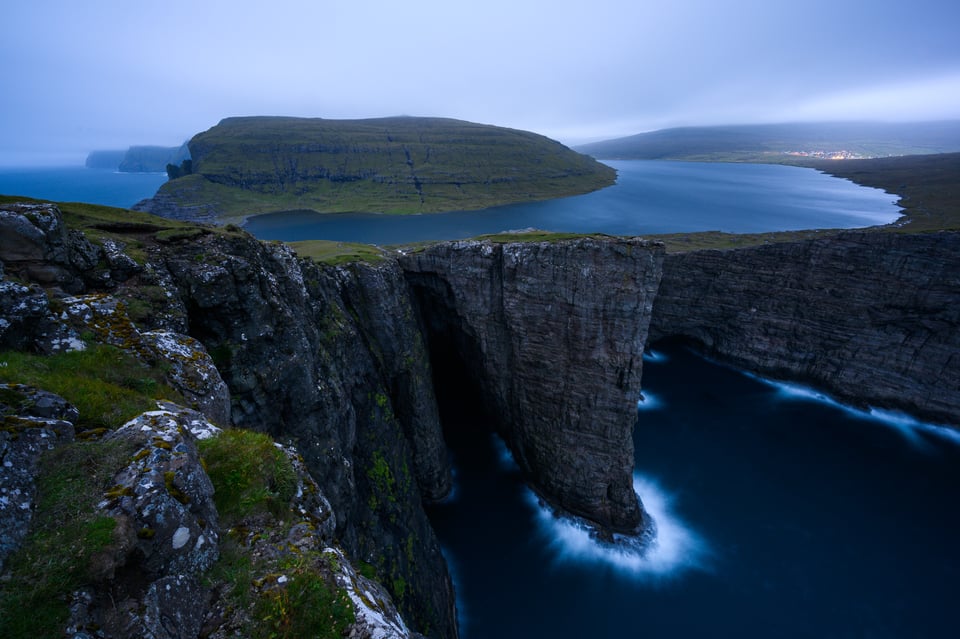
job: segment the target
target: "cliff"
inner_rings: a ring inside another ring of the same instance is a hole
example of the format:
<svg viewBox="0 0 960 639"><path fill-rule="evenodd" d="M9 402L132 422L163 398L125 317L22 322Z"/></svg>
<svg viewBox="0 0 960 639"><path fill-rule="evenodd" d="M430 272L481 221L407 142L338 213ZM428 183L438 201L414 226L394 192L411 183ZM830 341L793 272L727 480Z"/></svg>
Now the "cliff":
<svg viewBox="0 0 960 639"><path fill-rule="evenodd" d="M818 387L854 404L901 410L936 421L960 425L960 310L956 303L960 290L960 232L912 233L845 232L831 237L729 250L711 250L667 255L660 289L655 301L650 330L650 340L675 337L691 340L709 355L766 376L799 381Z"/></svg>
<svg viewBox="0 0 960 639"><path fill-rule="evenodd" d="M203 362L216 362L204 387L196 377L185 380L178 400L219 416L223 425L266 433L296 445L299 456L333 511L317 540L302 530L296 543L276 536L288 528L263 533L277 545L339 545L350 559L350 571L361 572L385 585L406 623L434 637L456 637L454 593L438 543L420 504L446 494L450 480L426 357L404 279L395 261L373 266L324 267L298 258L282 245L264 244L239 231L204 229L127 213L115 220L113 210L84 207L66 215L88 234L66 227L55 205L7 205L0 215L4 277L0 291L0 348L56 353L87 352L104 341L163 371L163 384L177 382L175 354L140 351L141 335L157 330L174 335L185 360L198 370ZM186 574L179 565L150 569L157 580L184 578L195 584L190 597L201 619L223 608L221 593L206 591L194 582L213 569L205 562ZM91 598L94 602L118 583L103 575ZM224 404L202 402L222 378ZM19 365L2 368L0 380L27 375ZM93 439L122 425L106 416ZM257 530L264 522L243 520L241 528ZM354 306L366 298L379 300L358 311ZM384 593L358 598L358 602L383 600ZM269 592L256 591L253 601L270 600ZM183 522L171 531L196 529L196 525ZM131 601L142 601L147 594L132 593ZM352 583L353 576L327 578ZM140 387L134 372L128 384ZM201 497L184 493L195 504ZM409 636L393 632L374 636ZM54 359L50 366L69 366ZM212 526L212 516L199 517Z"/></svg>
<svg viewBox="0 0 960 639"><path fill-rule="evenodd" d="M123 172L165 172L168 164L180 165L182 161L190 157L186 143L178 147L148 146L132 146L125 150L105 150L91 151L86 158L85 164L86 168L108 169L117 170Z"/></svg>
<svg viewBox="0 0 960 639"><path fill-rule="evenodd" d="M460 242L440 244L400 259L417 300L439 376L472 388L532 486L556 508L586 518L609 531L634 532L643 527L642 510L632 485L634 427L648 320L659 279L663 247L642 240L586 238L572 241L524 243Z"/></svg>
<svg viewBox="0 0 960 639"><path fill-rule="evenodd" d="M85 166L88 168L117 170L124 157L126 151L120 150L96 150L89 153L85 161Z"/></svg>
<svg viewBox="0 0 960 639"><path fill-rule="evenodd" d="M168 164L180 165L182 161L190 157L189 150L186 143L178 147L146 146L131 146L125 153L117 168L122 172L165 172Z"/></svg>
<svg viewBox="0 0 960 639"><path fill-rule="evenodd" d="M259 213L305 209L323 212L366 212L415 213L485 208L508 203L547 199L589 192L615 183L615 171L548 138L527 132L448 119L403 117L362 120L337 120L273 117L228 118L188 141L193 173L164 184L154 198L137 204L138 209L178 219L195 219L199 210L212 219L231 219Z"/></svg>
<svg viewBox="0 0 960 639"><path fill-rule="evenodd" d="M65 354L102 344L123 350L160 372L159 381L181 402L240 432L256 431L292 445L329 507L320 541L299 540L297 544L339 545L353 565L384 585L407 625L433 637L454 637L457 632L452 583L422 505L447 496L452 482L434 388L454 355L466 384L479 389L532 485L557 509L586 518L606 532L635 532L642 527L642 510L632 487L632 437L647 322L660 273L662 247L639 240L588 238L502 243L487 241L441 245L401 256L329 265L301 258L283 244L260 242L236 228L211 229L85 205L63 213L52 204L12 204L0 211L5 284L0 290L0 348ZM190 524L184 511L162 526L127 507L123 516L138 521L134 529L203 537L211 547L233 543L201 491L188 497L199 509ZM180 578L197 601L209 595L199 582L216 557L208 557L188 570L180 563L151 565L152 584ZM211 605L192 616L190 623L219 623L207 618L224 605L215 596ZM189 477L168 487L175 495L198 482L202 472L194 467ZM103 589L91 590L88 618L99 619ZM119 424L104 416L94 438L108 440ZM19 366L0 370L0 379L21 380L29 375ZM110 489L124 496L142 482L126 479ZM149 593L120 588L135 608ZM107 589L122 587L110 576Z"/></svg>
<svg viewBox="0 0 960 639"><path fill-rule="evenodd" d="M55 632L96 630L103 636L231 636L275 623L303 623L296 611L328 609L333 628L361 637L457 636L453 584L422 505L444 497L452 486L437 399L466 400L503 437L532 487L558 511L588 519L603 533L643 531L646 521L632 486L633 437L645 344L658 339L685 338L719 359L775 377L803 380L853 402L902 409L943 422L960 424L959 233L840 232L812 240L665 255L659 242L610 237L499 237L431 245L393 254L370 250L365 261L326 263L300 257L284 244L259 242L236 227L207 228L104 207L21 203L0 205L0 456L0 605L0 629L12 636L31 634L39 618L49 619ZM307 604L286 605L309 592L323 595Z"/></svg>

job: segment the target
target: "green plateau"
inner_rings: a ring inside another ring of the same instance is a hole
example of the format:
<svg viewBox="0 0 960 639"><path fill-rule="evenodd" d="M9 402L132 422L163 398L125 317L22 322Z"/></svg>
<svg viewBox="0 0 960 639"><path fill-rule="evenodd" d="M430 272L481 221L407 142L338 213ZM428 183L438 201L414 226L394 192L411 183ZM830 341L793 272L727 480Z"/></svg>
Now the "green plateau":
<svg viewBox="0 0 960 639"><path fill-rule="evenodd" d="M191 161L180 167L170 167L171 180L164 184L153 201L184 210L202 208L218 221L233 221L254 214L295 210L410 214L486 208L499 205L549 199L585 193L614 184L616 171L549 138L529 132L444 118L398 117L358 120L256 116L228 118L188 141ZM148 203L144 210L156 210Z"/></svg>

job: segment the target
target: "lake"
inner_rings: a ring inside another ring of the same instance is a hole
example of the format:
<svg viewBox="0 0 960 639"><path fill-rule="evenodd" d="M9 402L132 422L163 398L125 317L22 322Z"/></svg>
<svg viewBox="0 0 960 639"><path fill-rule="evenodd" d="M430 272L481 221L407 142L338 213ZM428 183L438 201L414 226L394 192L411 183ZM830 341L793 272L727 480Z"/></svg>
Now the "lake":
<svg viewBox="0 0 960 639"><path fill-rule="evenodd" d="M955 533L960 521L960 439L956 431L848 410L806 389L769 383L705 360L678 346L665 345L644 366L644 394L635 431L636 490L659 526L659 544L645 557L626 556L599 546L575 525L553 518L525 486L504 445L469 415L445 415L447 436L453 452L456 491L453 499L429 512L451 566L457 588L463 639L675 637L946 637L956 633L956 598L960 559Z"/></svg>
<svg viewBox="0 0 960 639"><path fill-rule="evenodd" d="M290 241L320 239L389 245L426 240L458 239L510 230L534 228L552 231L629 235L716 230L739 233L818 228L849 228L891 223L900 215L896 196L805 168L775 165L652 161L607 161L618 170L618 184L592 193L547 201L503 206L483 210L404 216L373 214L320 214L304 211L254 216L247 221L246 229L261 239Z"/></svg>

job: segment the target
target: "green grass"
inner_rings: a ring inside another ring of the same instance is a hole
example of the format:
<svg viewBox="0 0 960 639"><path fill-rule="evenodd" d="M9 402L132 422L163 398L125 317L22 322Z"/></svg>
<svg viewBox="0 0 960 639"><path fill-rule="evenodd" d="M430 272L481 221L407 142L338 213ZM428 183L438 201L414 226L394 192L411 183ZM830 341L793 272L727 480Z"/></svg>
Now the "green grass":
<svg viewBox="0 0 960 639"><path fill-rule="evenodd" d="M284 453L277 448L269 436L251 431L227 429L215 437L200 441L198 445L209 476L215 488L214 498L223 527L229 527L252 515L269 512L280 519L284 516L295 493L297 482L296 475L291 463Z"/></svg>
<svg viewBox="0 0 960 639"><path fill-rule="evenodd" d="M885 232L922 232L960 229L960 153L943 154L857 160L804 162L804 165L841 178L846 178L860 185L878 188L901 196L900 206L904 207L905 218L900 223L877 228Z"/></svg>
<svg viewBox="0 0 960 639"><path fill-rule="evenodd" d="M204 464L215 489L214 498L222 527L229 530L221 545L221 557L205 578L209 584L218 584L230 605L250 612L250 625L242 630L245 636L267 639L307 637L329 638L340 637L355 619L353 606L346 592L335 585L320 553L278 544L279 560L272 555L250 556L248 530L257 529L257 536L270 541L285 539L290 521L289 505L297 488L297 477L290 461L266 434L237 429L223 431L216 437L198 442ZM281 574L287 578L282 584L274 580Z"/></svg>
<svg viewBox="0 0 960 639"><path fill-rule="evenodd" d="M481 241L489 241L495 243L530 242L557 242L576 239L587 238L608 238L612 237L602 234L593 234L562 232L554 232L538 230L532 230L528 231L506 232L478 236L470 239Z"/></svg>
<svg viewBox="0 0 960 639"><path fill-rule="evenodd" d="M0 637L60 638L68 615L67 596L74 590L101 577L98 556L109 548L114 541L115 519L96 514L95 507L112 481L113 474L126 464L137 445L127 441L97 442L74 442L43 454L38 479L38 497L30 532L19 550L10 558L10 581L0 582Z"/></svg>
<svg viewBox="0 0 960 639"><path fill-rule="evenodd" d="M183 222L160 217L151 214L107 206L77 202L56 202L65 223L70 228L81 232L92 242L99 245L109 239L122 243L126 254L142 265L147 260L146 248L152 245L165 244L175 241L192 240L211 233L227 236L247 235L245 231L236 226L212 227L189 222ZM0 204L21 203L45 204L50 201L26 197L0 195Z"/></svg>
<svg viewBox="0 0 960 639"><path fill-rule="evenodd" d="M304 562L297 562L301 565L288 566L284 573L288 578L286 584L264 591L254 606L255 626L253 636L258 639L298 639L302 637L310 637L320 639L333 639L344 636L345 632L355 620L353 606L346 591L332 584L312 566Z"/></svg>
<svg viewBox="0 0 960 639"><path fill-rule="evenodd" d="M287 243L302 257L309 258L317 262L330 265L335 265L358 261L375 263L385 260L385 253L373 245L358 243L329 241L323 240L309 240Z"/></svg>
<svg viewBox="0 0 960 639"><path fill-rule="evenodd" d="M441 118L387 118L367 120L330 120L315 118L250 117L227 119L190 140L194 174L164 183L159 192L182 206L211 204L223 219L287 210L312 210L322 212L374 212L403 214L486 208L506 203L541 200L583 193L608 186L615 182L615 171L552 140L533 133Z"/></svg>
<svg viewBox="0 0 960 639"><path fill-rule="evenodd" d="M149 367L121 349L105 345L92 345L81 351L68 352L47 356L10 351L0 353L0 382L26 384L52 392L64 398L80 411L77 430L103 428L114 429L142 412L156 409L155 399L166 399L183 404L184 400L179 393L167 386L161 370Z"/></svg>

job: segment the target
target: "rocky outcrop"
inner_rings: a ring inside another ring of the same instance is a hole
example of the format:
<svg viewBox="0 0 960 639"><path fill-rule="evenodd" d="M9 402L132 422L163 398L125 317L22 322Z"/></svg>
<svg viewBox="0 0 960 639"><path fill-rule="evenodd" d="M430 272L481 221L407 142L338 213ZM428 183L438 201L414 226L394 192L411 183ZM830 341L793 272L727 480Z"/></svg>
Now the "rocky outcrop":
<svg viewBox="0 0 960 639"><path fill-rule="evenodd" d="M16 233L36 240L33 254L1 253L9 272L30 282L34 267L54 258L58 277L41 279L47 288L37 289L11 282L5 306L20 313L0 334L10 346L37 348L45 321L67 334L58 336L73 348L84 348L79 334L132 351L149 364L164 363L169 383L220 423L262 431L295 443L338 514L336 537L352 559L367 562L389 590L407 622L438 637L456 636L453 590L439 546L420 503L445 495L451 482L424 348L403 276L393 260L374 266L323 267L298 258L284 246L264 244L241 232L214 233L201 229L166 234L145 247L146 259L124 279L115 267L125 255L115 240L91 245L91 253L111 279L90 277L87 265L78 259L55 205L44 205L42 217L29 211L10 210L7 217ZM129 321L134 302L151 304L139 327Z"/></svg>
<svg viewBox="0 0 960 639"><path fill-rule="evenodd" d="M60 397L48 392L22 385L0 384L0 472L0 574L10 553L18 548L28 531L36 494L36 478L40 457L44 452L74 440L75 432L73 424L77 418L77 410Z"/></svg>
<svg viewBox="0 0 960 639"><path fill-rule="evenodd" d="M433 352L453 352L461 363L450 372L469 378L465 381L475 387L528 480L552 505L589 520L610 531L636 531L642 524L642 510L632 486L633 452L632 433L640 390L643 352L651 310L660 275L663 246L639 239L582 239L553 242L459 242L440 244L400 259L416 296Z"/></svg>
<svg viewBox="0 0 960 639"><path fill-rule="evenodd" d="M107 435L106 440L125 440L134 453L127 465L119 470L98 509L117 522L111 546L96 559L92 585L75 593L68 628L69 635L90 627L101 628L107 637L143 637L185 639L198 636L206 610L207 592L199 580L219 556L219 531L213 486L202 466L196 444L197 437L209 437L219 431L198 413L167 403L157 411L145 413Z"/></svg>
<svg viewBox="0 0 960 639"><path fill-rule="evenodd" d="M152 255L151 263L166 273L184 307L189 332L206 346L230 390L233 425L267 432L278 438L293 441L338 514L336 535L350 556L370 564L390 590L405 619L413 628L430 628L431 636L456 636L453 590L437 540L422 508L422 499L437 499L448 491L450 479L425 352L402 274L395 262L327 268L301 259L283 245L261 243L248 236L231 237L212 234L199 239L169 243Z"/></svg>
<svg viewBox="0 0 960 639"><path fill-rule="evenodd" d="M826 390L854 404L904 410L932 420L960 424L960 266L960 232L917 234L849 232L827 238L725 251L700 251L667 256L650 327L651 340L677 336L690 339L711 355L737 366L773 377L803 381Z"/></svg>

